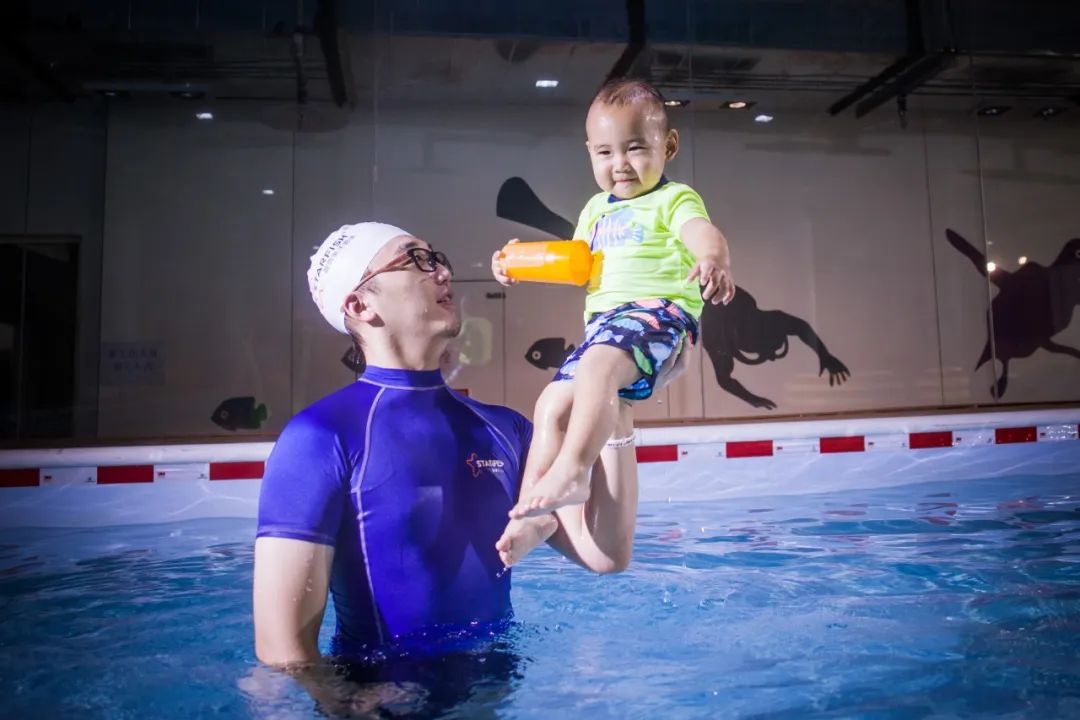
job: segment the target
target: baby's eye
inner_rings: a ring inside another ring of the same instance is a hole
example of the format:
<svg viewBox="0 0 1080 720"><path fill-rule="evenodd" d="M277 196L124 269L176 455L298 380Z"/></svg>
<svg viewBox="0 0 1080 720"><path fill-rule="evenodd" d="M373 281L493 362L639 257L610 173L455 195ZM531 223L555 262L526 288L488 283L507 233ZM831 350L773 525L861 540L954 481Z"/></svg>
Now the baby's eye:
<svg viewBox="0 0 1080 720"><path fill-rule="evenodd" d="M628 149L632 152L636 151L645 150L645 146L635 145Z"/></svg>
<svg viewBox="0 0 1080 720"><path fill-rule="evenodd" d="M604 157L610 156L608 155L612 154L607 150L600 150L595 153L599 156Z"/></svg>

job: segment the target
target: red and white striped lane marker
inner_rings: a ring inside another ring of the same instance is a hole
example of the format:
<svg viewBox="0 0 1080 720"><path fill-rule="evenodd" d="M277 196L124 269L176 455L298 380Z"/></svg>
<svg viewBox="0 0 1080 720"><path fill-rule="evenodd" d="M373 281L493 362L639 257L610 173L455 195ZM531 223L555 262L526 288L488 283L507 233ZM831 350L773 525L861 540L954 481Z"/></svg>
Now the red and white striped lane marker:
<svg viewBox="0 0 1080 720"><path fill-rule="evenodd" d="M784 439L746 440L688 445L661 445L636 447L638 463L670 462L691 456L734 459L760 457L799 452L814 452L822 454L865 452L880 450L915 450L980 445L998 445L1080 439L1080 424L1057 424L1057 425L962 429L829 437Z"/></svg>
<svg viewBox="0 0 1080 720"><path fill-rule="evenodd" d="M105 465L93 467L76 467L0 469L0 488L29 487L54 484L80 484L119 485L151 483L171 479L207 479L213 481L238 480L257 480L262 478L266 464L261 461L229 462L189 463L173 463L157 465Z"/></svg>
<svg viewBox="0 0 1080 720"><path fill-rule="evenodd" d="M773 440L746 440L687 445L670 444L638 446L636 452L638 463L675 462L690 455L732 459L762 457L798 452L813 452L828 454L904 449L913 450L979 445L1028 443L1078 439L1080 428L1076 423L1051 425L923 431L919 432ZM94 467L34 468L0 468L0 488L34 487L55 482L112 485L150 483L171 478L206 479L213 481L262 479L265 468L263 460L201 463L177 463L157 465L106 465Z"/></svg>
<svg viewBox="0 0 1080 720"><path fill-rule="evenodd" d="M265 469L265 461L240 461L238 462L218 462L209 464L208 476L211 481L261 479Z"/></svg>
<svg viewBox="0 0 1080 720"><path fill-rule="evenodd" d="M13 469L0 469L0 488L32 487L39 485L40 473L40 468L15 468Z"/></svg>

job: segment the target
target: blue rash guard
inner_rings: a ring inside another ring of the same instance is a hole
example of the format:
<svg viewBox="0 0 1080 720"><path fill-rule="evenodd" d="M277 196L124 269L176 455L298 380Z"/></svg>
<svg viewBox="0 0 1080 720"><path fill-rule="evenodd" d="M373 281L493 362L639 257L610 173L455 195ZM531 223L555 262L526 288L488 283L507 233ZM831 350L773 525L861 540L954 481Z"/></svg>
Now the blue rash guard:
<svg viewBox="0 0 1080 720"><path fill-rule="evenodd" d="M512 409L479 403L448 389L439 371L408 371L368 367L360 380L324 398L297 414L282 432L268 460L260 495L257 537L291 538L335 547L330 583L337 621L331 653L343 657L368 657L381 648L452 629L492 625L507 621L511 615L510 572L505 572L493 546L508 522L507 514L516 498L532 431L530 422Z"/></svg>

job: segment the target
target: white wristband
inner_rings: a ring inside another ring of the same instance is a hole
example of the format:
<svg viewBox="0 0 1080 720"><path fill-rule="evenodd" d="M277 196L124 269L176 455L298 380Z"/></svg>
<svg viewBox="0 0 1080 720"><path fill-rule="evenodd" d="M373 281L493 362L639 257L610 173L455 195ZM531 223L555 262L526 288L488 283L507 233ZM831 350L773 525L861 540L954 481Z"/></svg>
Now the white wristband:
<svg viewBox="0 0 1080 720"><path fill-rule="evenodd" d="M636 440L636 431L624 437L611 439L606 442L605 447L618 449L634 445Z"/></svg>

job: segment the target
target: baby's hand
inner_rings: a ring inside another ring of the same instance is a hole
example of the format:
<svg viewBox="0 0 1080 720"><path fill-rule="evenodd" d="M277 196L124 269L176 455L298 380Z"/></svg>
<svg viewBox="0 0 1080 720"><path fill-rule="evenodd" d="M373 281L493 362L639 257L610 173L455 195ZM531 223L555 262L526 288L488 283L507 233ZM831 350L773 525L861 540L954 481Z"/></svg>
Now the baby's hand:
<svg viewBox="0 0 1080 720"><path fill-rule="evenodd" d="M501 284L505 286L509 286L517 283L517 280L509 277L503 264L503 260L505 255L502 249L495 251L492 256L491 267L492 273L495 279ZM517 238L510 240L510 243L520 242Z"/></svg>
<svg viewBox="0 0 1080 720"><path fill-rule="evenodd" d="M735 286L731 276L730 262L728 258L715 256L706 256L698 259L687 278L688 281L698 279L703 289L702 294L703 299L714 304L722 303L726 305L732 300L735 294Z"/></svg>

